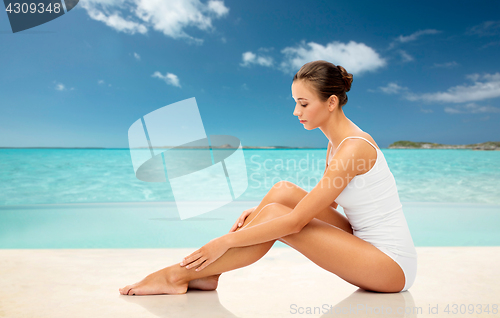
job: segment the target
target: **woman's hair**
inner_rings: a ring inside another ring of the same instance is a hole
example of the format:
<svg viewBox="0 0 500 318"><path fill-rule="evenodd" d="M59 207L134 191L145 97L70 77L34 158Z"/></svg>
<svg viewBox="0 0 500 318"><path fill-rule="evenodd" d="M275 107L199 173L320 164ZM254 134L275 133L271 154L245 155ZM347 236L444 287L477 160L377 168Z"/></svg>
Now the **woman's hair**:
<svg viewBox="0 0 500 318"><path fill-rule="evenodd" d="M353 79L353 75L349 73L340 65L335 66L334 64L323 60L317 60L319 61L314 61L304 64L294 76L293 81L299 80L303 80L309 83L317 93L321 100L325 101L332 95L336 95L339 100L339 106L344 106L348 100L346 93L350 90Z"/></svg>

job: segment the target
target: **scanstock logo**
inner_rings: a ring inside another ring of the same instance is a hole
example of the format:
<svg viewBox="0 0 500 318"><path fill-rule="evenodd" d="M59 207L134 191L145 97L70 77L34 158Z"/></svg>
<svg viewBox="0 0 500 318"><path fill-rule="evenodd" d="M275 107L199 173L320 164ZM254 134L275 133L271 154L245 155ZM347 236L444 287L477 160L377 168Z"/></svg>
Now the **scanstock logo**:
<svg viewBox="0 0 500 318"><path fill-rule="evenodd" d="M78 4L79 0L35 0L31 1L13 0L4 0L6 11L10 22L11 28L14 33L35 27L60 17L71 10Z"/></svg>
<svg viewBox="0 0 500 318"><path fill-rule="evenodd" d="M244 193L248 186L247 170L242 145L238 138L230 135L213 135L207 136L195 98L194 97L162 107L143 116L132 124L128 131L129 149L135 174L138 179L145 182L156 182L169 183L181 220L197 216L212 211L232 202Z"/></svg>

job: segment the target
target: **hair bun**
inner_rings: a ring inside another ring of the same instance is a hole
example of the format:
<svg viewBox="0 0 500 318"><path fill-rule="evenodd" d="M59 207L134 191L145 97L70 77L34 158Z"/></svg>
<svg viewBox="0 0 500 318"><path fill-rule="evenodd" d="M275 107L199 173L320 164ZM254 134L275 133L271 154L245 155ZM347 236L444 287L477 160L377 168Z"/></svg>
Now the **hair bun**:
<svg viewBox="0 0 500 318"><path fill-rule="evenodd" d="M348 98L347 93L350 89L353 78L352 74L348 73L342 66L337 66L330 62L323 60L317 60L306 63L302 66L298 72L294 75L293 82L300 81L304 81L312 86L312 88L321 101L325 102L334 95L338 97L338 104L340 108L347 104Z"/></svg>
<svg viewBox="0 0 500 318"><path fill-rule="evenodd" d="M337 65L337 67L339 70L341 74L342 78L344 82L345 88L345 92L349 92L353 81L353 76L352 74L347 72L343 66Z"/></svg>

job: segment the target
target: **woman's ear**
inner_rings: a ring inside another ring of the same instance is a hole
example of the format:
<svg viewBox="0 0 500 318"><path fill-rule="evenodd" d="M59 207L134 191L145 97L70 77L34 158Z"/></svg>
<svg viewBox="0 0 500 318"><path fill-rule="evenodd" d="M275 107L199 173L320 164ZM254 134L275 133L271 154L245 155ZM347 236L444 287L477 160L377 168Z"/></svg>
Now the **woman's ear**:
<svg viewBox="0 0 500 318"><path fill-rule="evenodd" d="M329 111L333 111L338 104L338 97L335 95L331 95L329 99L329 102L328 107Z"/></svg>

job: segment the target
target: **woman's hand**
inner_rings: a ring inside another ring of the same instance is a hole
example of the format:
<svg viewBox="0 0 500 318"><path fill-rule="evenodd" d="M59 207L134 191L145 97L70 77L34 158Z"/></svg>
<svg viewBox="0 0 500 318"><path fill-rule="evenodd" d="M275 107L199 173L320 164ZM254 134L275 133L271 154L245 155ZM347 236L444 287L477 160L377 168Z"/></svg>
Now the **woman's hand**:
<svg viewBox="0 0 500 318"><path fill-rule="evenodd" d="M245 210L237 220L230 230L229 233L236 231L236 230L242 226L245 220L257 207L258 206Z"/></svg>
<svg viewBox="0 0 500 318"><path fill-rule="evenodd" d="M212 240L199 249L183 259L183 261L179 264L182 266L186 266L187 269L189 269L197 267L195 271L201 271L216 260L226 252L230 248L227 244L223 237L220 237Z"/></svg>

